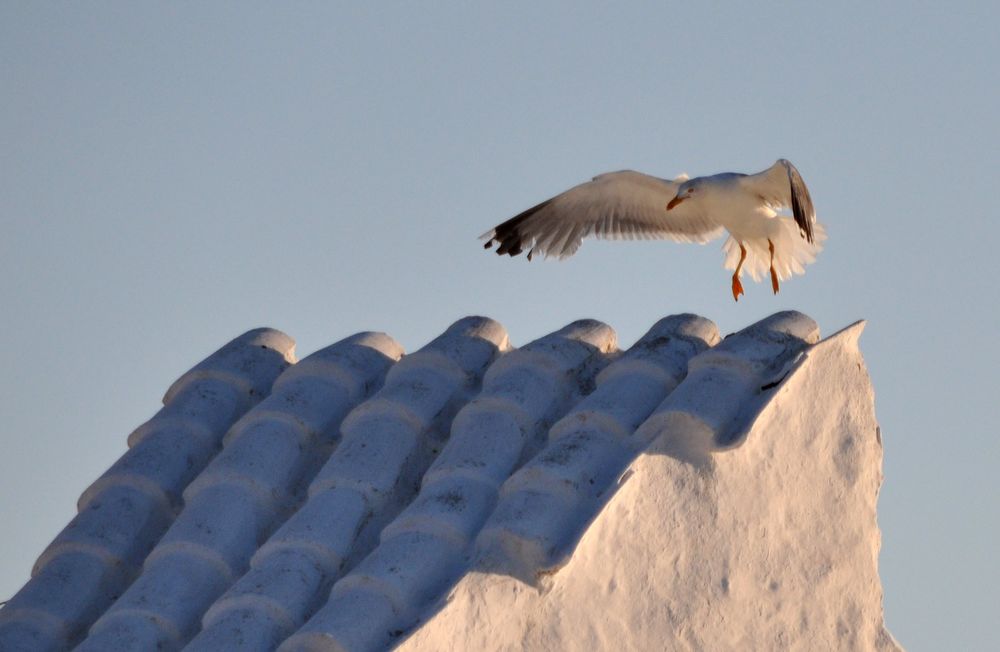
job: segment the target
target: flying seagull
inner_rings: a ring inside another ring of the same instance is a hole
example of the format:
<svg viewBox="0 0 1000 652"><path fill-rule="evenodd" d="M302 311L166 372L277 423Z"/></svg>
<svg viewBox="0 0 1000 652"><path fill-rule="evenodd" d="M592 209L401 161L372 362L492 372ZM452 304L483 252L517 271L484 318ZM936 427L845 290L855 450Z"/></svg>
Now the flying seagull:
<svg viewBox="0 0 1000 652"><path fill-rule="evenodd" d="M670 181L630 170L602 174L534 206L481 235L487 249L497 244L496 254L515 256L528 248L528 261L538 254L564 259L576 252L585 236L609 239L670 239L682 242L706 243L728 231L729 237L723 245L725 269L733 269L732 291L735 301L745 292L739 278L744 270L757 282L768 269L774 294L779 291L779 282L804 272L804 266L814 261L826 237L825 229L817 222L810 194L799 172L788 160L780 159L768 169L753 175L729 172L689 179L685 175ZM792 216L778 214L780 208L791 209Z"/></svg>

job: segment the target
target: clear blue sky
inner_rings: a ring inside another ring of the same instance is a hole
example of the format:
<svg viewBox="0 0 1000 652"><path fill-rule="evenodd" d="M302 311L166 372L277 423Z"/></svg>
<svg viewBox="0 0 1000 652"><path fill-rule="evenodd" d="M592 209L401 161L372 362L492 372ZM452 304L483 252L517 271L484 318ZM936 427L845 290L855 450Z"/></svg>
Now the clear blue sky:
<svg viewBox="0 0 1000 652"><path fill-rule="evenodd" d="M74 514L76 497L123 452L128 431L152 415L169 383L207 353L248 328L269 324L294 336L303 355L361 329L386 330L413 351L460 316L476 313L497 318L521 344L585 315L611 323L627 346L665 313L692 311L711 318L727 333L778 310L796 308L816 318L827 335L862 317L870 321L861 343L875 383L885 446L885 481L878 508L883 541L880 563L889 628L911 650L982 649L996 644L998 504L998 328L996 174L1000 169L998 3L799 3L765 9L714 4L507 3L491 8L434 3L434 11L407 3L300 3L272 6L243 3L9 3L0 4L0 513L4 533L0 561L0 600L16 591L44 546ZM589 242L566 263L501 259L483 252L475 236L502 219L596 173L629 167L664 176L764 169L780 156L796 162L831 236L818 262L772 297L766 285L747 284L747 297L733 304L718 245Z"/></svg>

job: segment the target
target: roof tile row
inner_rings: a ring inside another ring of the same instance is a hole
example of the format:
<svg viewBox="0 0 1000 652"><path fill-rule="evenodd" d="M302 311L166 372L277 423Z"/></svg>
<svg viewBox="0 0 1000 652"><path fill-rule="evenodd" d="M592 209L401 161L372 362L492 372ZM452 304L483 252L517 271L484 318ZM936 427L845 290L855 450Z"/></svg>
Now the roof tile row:
<svg viewBox="0 0 1000 652"><path fill-rule="evenodd" d="M108 651L141 649L244 650L382 649L408 630L460 575L474 568L509 574L531 583L563 562L632 459L652 441L664 451L700 464L708 451L738 444L745 422L819 332L814 322L799 313L780 313L721 341L713 323L691 314L663 318L627 352L618 352L614 330L599 322L584 319L514 350L502 326L481 316L462 319L417 352L404 356L398 344L385 334L361 332L293 364L292 339L265 328L241 336L182 376L167 392L164 408L130 437L131 449L83 495L80 513L39 559L33 579L0 612L0 649Z"/></svg>

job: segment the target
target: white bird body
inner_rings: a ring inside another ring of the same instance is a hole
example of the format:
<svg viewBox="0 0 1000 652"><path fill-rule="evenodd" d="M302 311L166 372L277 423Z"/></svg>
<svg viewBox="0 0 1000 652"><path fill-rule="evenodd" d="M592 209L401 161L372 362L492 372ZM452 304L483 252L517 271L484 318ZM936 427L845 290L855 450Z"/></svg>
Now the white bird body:
<svg viewBox="0 0 1000 652"><path fill-rule="evenodd" d="M733 298L744 292L738 278L745 269L756 282L769 270L775 293L779 281L804 272L804 266L814 261L826 236L824 227L816 222L809 192L795 167L783 159L758 174L724 173L691 179L680 177L671 181L628 170L599 175L527 210L483 234L487 249L497 242L497 253L515 256L527 248L529 261L536 253L563 258L573 255L587 235L610 239L663 238L684 242L706 243L728 231L731 237L724 243L725 267L733 270ZM793 216L780 215L776 208L792 208Z"/></svg>

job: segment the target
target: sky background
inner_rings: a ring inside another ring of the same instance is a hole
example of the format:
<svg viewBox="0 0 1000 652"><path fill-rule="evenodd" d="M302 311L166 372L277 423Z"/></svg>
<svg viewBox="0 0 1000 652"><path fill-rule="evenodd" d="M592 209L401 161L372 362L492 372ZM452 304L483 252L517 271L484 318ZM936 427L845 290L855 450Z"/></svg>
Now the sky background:
<svg viewBox="0 0 1000 652"><path fill-rule="evenodd" d="M124 452L127 433L154 413L168 384L209 353L252 326L274 326L296 338L300 357L360 330L385 330L413 351L465 314L485 314L502 322L518 345L586 316L610 323L626 348L662 315L699 312L729 333L781 309L797 309L815 318L826 335L862 318L869 322L861 343L874 383L885 456L879 516L887 625L910 651L995 647L1000 517L997 368L1000 364L996 176L1000 168L998 3L798 3L764 9L720 4L478 3L300 3L269 6L246 3L34 3L0 3L0 548L0 601L17 592L43 548L73 516L78 495ZM562 262L501 258L484 252L476 237L496 223L596 173L629 167L661 176L763 170L780 157L792 159L805 178L830 237L819 261L772 296L767 285L747 283L747 296L733 303L719 241L702 247L659 242L586 242L575 258Z"/></svg>

